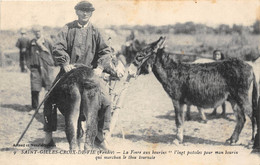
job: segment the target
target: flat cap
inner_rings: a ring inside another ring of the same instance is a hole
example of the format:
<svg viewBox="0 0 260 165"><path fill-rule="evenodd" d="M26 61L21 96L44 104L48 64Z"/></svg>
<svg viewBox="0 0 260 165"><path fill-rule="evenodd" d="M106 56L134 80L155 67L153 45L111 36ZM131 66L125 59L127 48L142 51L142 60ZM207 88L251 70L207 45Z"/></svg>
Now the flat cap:
<svg viewBox="0 0 260 165"><path fill-rule="evenodd" d="M35 32L40 32L42 30L40 26L34 26L33 28L32 26L32 31Z"/></svg>
<svg viewBox="0 0 260 165"><path fill-rule="evenodd" d="M90 11L94 11L95 9L91 3L87 1L82 1L78 3L74 8L75 10Z"/></svg>
<svg viewBox="0 0 260 165"><path fill-rule="evenodd" d="M22 34L26 34L26 30L25 29L21 29L20 32Z"/></svg>

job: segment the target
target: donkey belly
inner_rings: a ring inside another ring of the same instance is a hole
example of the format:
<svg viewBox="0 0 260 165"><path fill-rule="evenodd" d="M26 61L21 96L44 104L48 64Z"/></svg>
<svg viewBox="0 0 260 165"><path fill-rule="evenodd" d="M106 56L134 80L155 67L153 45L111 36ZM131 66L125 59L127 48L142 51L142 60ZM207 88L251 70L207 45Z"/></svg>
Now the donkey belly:
<svg viewBox="0 0 260 165"><path fill-rule="evenodd" d="M223 104L227 99L228 95L228 94L222 97L209 99L201 99L197 98L196 100L192 99L188 99L188 98L185 99L185 103L189 105L193 105L201 108L216 108Z"/></svg>
<svg viewBox="0 0 260 165"><path fill-rule="evenodd" d="M194 105L201 108L215 108L223 104L224 101L226 101L229 94L229 92L225 90L224 91L225 87L216 89L216 87L213 87L209 89L196 90L192 89L188 91L184 97L185 103L188 104Z"/></svg>

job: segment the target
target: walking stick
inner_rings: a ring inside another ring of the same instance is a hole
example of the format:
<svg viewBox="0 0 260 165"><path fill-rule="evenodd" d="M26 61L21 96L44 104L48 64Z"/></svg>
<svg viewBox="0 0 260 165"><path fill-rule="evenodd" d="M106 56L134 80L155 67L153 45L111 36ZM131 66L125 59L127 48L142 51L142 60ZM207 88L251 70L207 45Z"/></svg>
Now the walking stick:
<svg viewBox="0 0 260 165"><path fill-rule="evenodd" d="M16 144L17 146L27 131L32 122L39 110L42 105L47 99L52 91L59 82L61 79L60 77L54 84L51 88L46 94L43 100L40 104L35 111L35 112L32 117L30 121L22 134Z"/></svg>

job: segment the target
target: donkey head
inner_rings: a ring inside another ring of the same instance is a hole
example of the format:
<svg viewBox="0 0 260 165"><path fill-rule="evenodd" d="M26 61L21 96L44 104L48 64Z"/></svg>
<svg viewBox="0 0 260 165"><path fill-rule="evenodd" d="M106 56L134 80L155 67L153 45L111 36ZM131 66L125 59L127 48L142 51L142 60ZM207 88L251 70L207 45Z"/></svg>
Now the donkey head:
<svg viewBox="0 0 260 165"><path fill-rule="evenodd" d="M133 63L136 67L137 73L137 75L144 74L148 74L150 71L155 61L155 58L158 50L163 48L164 46L165 41L166 37L160 37L159 40L156 41L146 46L144 49L137 53L137 55Z"/></svg>
<svg viewBox="0 0 260 165"><path fill-rule="evenodd" d="M113 54L108 54L103 56L99 59L99 62L102 66L104 68L104 72L109 73L112 77L117 78L115 77L119 78L122 77L118 74L123 74L125 73L121 73L125 71L125 63ZM122 72L119 72L120 71Z"/></svg>

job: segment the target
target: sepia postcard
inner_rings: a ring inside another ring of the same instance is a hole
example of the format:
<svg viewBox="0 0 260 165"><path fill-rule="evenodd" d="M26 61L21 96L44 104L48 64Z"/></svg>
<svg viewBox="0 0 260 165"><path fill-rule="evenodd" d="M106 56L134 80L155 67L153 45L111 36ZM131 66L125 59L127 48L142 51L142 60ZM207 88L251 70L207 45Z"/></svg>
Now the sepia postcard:
<svg viewBox="0 0 260 165"><path fill-rule="evenodd" d="M0 164L65 164L174 164L178 165L189 164L208 165L241 164L260 165L260 154L259 127L259 118L260 50L260 0L89 0L85 1L53 0L24 1L2 0L0 4L0 155Z"/></svg>

